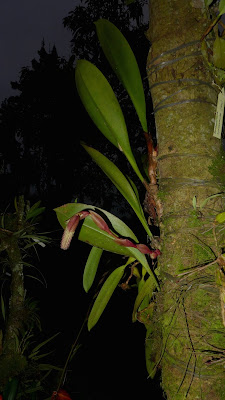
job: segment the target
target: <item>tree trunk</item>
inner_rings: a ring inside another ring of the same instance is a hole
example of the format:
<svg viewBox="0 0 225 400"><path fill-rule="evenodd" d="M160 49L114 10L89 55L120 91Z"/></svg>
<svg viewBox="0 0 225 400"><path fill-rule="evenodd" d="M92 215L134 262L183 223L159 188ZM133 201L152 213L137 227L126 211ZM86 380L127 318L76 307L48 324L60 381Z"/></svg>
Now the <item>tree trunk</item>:
<svg viewBox="0 0 225 400"><path fill-rule="evenodd" d="M224 365L225 361L225 330L223 322L224 305L222 297L224 287L217 283L216 277L223 274L223 266L217 259L224 245L223 234L214 223L216 214L224 210L222 196L208 197L222 192L223 188L225 166L222 153L220 140L213 137L214 120L219 88L213 83L213 79L202 56L200 39L210 22L207 18L204 7L204 0L193 1L187 0L150 0L150 27L148 32L151 45L147 66L148 76L154 110L158 144L158 171L159 193L163 207L163 215L161 223L162 255L159 262L160 272L163 279L162 292L157 296L156 326L160 326L162 339L160 353L156 361L162 372L162 386L169 400L187 399L225 399ZM191 273L181 276L177 276L191 268Z"/></svg>

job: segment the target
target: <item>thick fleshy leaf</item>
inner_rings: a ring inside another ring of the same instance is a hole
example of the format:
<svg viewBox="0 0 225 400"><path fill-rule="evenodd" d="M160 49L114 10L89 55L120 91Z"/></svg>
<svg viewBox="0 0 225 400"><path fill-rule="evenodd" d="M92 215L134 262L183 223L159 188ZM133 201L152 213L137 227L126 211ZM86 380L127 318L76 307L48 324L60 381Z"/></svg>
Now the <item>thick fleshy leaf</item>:
<svg viewBox="0 0 225 400"><path fill-rule="evenodd" d="M104 231L99 228L93 221L91 217L86 217L83 223L79 233L78 239L96 247L102 248L104 250L134 258L139 261L148 273L153 276L153 277L159 290L159 287L157 280L151 270L144 254L143 254L136 248L123 246L115 242L114 238ZM84 210L94 210L102 215L111 223L113 232L125 237L132 239L136 244L138 241L132 230L121 220L112 214L102 209L89 205L78 203L70 203L55 209L59 222L64 229L66 225L66 221L75 214Z"/></svg>
<svg viewBox="0 0 225 400"><path fill-rule="evenodd" d="M98 321L109 301L113 293L120 281L123 275L125 268L127 264L126 264L115 269L107 279L103 285L96 299L89 316L88 321L88 330L90 331Z"/></svg>
<svg viewBox="0 0 225 400"><path fill-rule="evenodd" d="M93 246L90 252L86 263L83 275L83 286L85 291L88 292L92 285L94 281L97 270L103 251L102 249L94 247Z"/></svg>
<svg viewBox="0 0 225 400"><path fill-rule="evenodd" d="M115 164L102 154L98 151L82 143L82 145L87 152L108 177L132 207L147 233L151 237L152 235L145 218L140 202L137 189L133 182L131 186L131 184Z"/></svg>
<svg viewBox="0 0 225 400"><path fill-rule="evenodd" d="M118 101L108 81L97 67L88 61L84 60L78 60L76 68L75 77L78 93L86 109L93 121L101 132L118 148L124 153L132 167L142 182L145 181L137 165L131 149L127 130L123 114Z"/></svg>
<svg viewBox="0 0 225 400"><path fill-rule="evenodd" d="M154 281L153 276L150 275L146 281L141 285L141 288L136 298L133 311L132 317L133 323L136 319L136 313L138 308L141 304L144 299L147 295L151 298L154 290L156 288L155 279Z"/></svg>
<svg viewBox="0 0 225 400"><path fill-rule="evenodd" d="M117 27L106 19L100 19L95 23L99 40L105 55L114 71L126 89L133 103L144 131L147 132L146 108L145 97L140 72L136 59L132 50L129 44L123 35Z"/></svg>
<svg viewBox="0 0 225 400"><path fill-rule="evenodd" d="M213 47L213 63L216 68L223 69L224 71L225 67L225 41L224 39L217 36L214 42Z"/></svg>

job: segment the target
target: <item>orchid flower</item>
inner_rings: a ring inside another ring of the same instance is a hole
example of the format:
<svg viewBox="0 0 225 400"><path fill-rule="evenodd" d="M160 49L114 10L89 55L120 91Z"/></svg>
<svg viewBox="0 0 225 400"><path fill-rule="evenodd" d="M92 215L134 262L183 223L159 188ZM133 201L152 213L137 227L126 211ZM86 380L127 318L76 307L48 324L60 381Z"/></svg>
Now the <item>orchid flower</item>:
<svg viewBox="0 0 225 400"><path fill-rule="evenodd" d="M155 259L161 254L159 249L152 250L144 244L135 244L130 240L126 238L120 238L113 233L110 229L106 222L100 215L90 209L89 211L83 211L76 214L71 217L67 222L66 227L63 234L61 242L61 249L66 250L69 248L72 239L78 225L80 221L88 216L90 216L95 224L102 230L106 232L113 237L116 243L122 246L126 247L130 247L137 248L141 253L145 254L149 254L151 259Z"/></svg>

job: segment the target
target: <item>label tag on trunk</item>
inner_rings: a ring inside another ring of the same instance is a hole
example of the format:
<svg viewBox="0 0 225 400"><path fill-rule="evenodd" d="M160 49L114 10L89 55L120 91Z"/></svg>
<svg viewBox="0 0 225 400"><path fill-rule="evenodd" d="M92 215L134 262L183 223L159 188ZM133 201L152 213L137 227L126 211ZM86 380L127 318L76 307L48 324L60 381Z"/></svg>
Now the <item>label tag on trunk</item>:
<svg viewBox="0 0 225 400"><path fill-rule="evenodd" d="M218 98L216 113L215 120L213 136L219 139L221 139L222 130L223 124L224 108L225 104L225 95L224 88L221 89L223 90L219 93Z"/></svg>

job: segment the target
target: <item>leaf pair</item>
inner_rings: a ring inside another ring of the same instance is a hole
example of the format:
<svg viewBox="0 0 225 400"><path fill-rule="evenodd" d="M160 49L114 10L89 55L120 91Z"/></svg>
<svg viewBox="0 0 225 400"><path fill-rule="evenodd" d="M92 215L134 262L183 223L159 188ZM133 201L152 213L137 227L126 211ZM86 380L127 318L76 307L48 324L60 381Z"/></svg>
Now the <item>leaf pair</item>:
<svg viewBox="0 0 225 400"><path fill-rule="evenodd" d="M98 68L91 63L85 60L78 60L76 68L75 77L78 93L86 109L93 121L99 129L109 141L124 153L135 172L143 183L144 179L138 167L130 146L128 134L124 117L118 101L110 85L107 80ZM96 22L97 32L101 45L106 56L112 67L128 92L134 105L144 130L147 131L146 112L146 108L143 88L140 74L135 57L128 43L122 34L113 24L103 19Z"/></svg>

